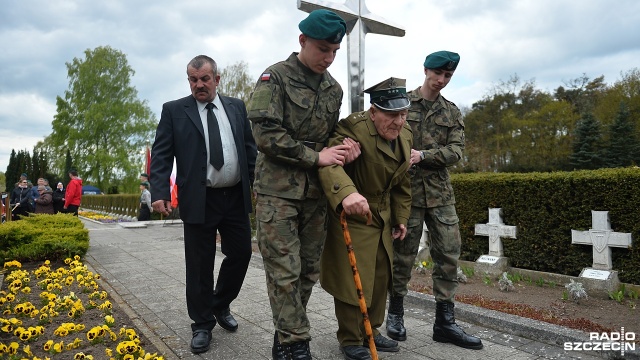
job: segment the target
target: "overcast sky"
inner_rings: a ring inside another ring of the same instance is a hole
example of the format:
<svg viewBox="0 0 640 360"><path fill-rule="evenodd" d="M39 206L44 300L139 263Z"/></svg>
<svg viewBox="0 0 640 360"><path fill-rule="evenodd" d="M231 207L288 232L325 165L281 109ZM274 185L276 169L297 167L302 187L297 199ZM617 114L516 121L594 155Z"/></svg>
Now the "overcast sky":
<svg viewBox="0 0 640 360"><path fill-rule="evenodd" d="M141 100L146 100L158 120L163 103L190 94L185 72L187 62L197 54L206 54L214 58L221 69L242 60L248 64L250 75L256 79L267 66L287 58L292 51L299 51L297 25L307 14L297 9L296 0L175 1L167 0L113 0L105 1L75 0L1 0L0 13L0 171L6 171L11 149L33 151L33 146L51 132L51 122L56 112L55 100L68 89L67 69L65 63L84 56L84 50L108 45L125 53L135 73L131 80ZM535 80L538 89L550 91L584 74L592 79L603 74L608 84L620 79L621 73L640 66L640 1L634 0L393 0L365 0L368 11L406 29L405 38L370 34L366 35L365 88L392 76L407 79L407 87L412 90L423 83L422 64L427 53L440 50L452 50L462 55L460 65L443 95L460 106L469 106L487 94L493 85L516 74L524 81ZM330 71L345 88L341 117L347 116L347 45L345 40Z"/></svg>

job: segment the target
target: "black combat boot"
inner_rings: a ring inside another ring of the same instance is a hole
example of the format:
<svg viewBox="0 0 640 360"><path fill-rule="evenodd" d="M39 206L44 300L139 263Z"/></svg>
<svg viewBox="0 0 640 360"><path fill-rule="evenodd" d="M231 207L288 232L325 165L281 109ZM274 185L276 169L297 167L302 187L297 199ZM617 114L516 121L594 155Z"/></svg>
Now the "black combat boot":
<svg viewBox="0 0 640 360"><path fill-rule="evenodd" d="M309 341L298 341L300 342L295 342L288 345L290 355L290 359L295 360L312 360L310 352Z"/></svg>
<svg viewBox="0 0 640 360"><path fill-rule="evenodd" d="M290 358L289 354L288 353L288 347L287 347L279 342L278 335L277 331L276 330L274 337L274 341L272 349L272 356L273 360L289 360Z"/></svg>
<svg viewBox="0 0 640 360"><path fill-rule="evenodd" d="M436 302L436 317L433 329L433 340L439 342L451 343L464 348L478 350L483 348L483 344L479 338L467 334L455 323L454 310L454 304L451 302Z"/></svg>
<svg viewBox="0 0 640 360"><path fill-rule="evenodd" d="M387 335L392 339L399 341L406 341L406 329L404 326L403 313L404 315L403 302L403 296L390 296L389 306L388 313L386 321L386 325Z"/></svg>

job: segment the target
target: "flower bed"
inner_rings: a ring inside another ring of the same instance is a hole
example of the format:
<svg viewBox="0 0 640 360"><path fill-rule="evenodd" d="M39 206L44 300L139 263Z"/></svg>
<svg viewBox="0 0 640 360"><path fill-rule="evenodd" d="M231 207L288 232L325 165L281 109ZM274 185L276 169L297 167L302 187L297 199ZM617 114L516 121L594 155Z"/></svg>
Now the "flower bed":
<svg viewBox="0 0 640 360"><path fill-rule="evenodd" d="M129 222L130 220L120 217L116 217L111 215L100 213L99 212L82 210L83 211L79 211L78 215L91 220L97 221L103 223Z"/></svg>
<svg viewBox="0 0 640 360"><path fill-rule="evenodd" d="M144 347L156 349L138 335L132 325L123 323L129 320L122 312L116 312L106 291L101 290L97 282L99 275L88 271L86 266L81 263L78 255L73 259L67 258L64 262L65 266L53 268L48 260L31 271L22 269L22 264L16 261L5 262L4 267L6 272L3 287L0 291L0 359L48 359L62 354L64 358L83 359L138 360L163 359L163 356L146 351Z"/></svg>

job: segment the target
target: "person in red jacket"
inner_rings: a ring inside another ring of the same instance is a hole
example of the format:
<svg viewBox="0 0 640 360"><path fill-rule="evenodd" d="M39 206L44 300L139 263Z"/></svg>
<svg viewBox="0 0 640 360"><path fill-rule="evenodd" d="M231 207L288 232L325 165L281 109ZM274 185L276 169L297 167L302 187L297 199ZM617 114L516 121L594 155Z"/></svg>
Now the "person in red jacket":
<svg viewBox="0 0 640 360"><path fill-rule="evenodd" d="M65 213L72 213L76 216L78 216L78 210L80 205L82 193L82 179L78 177L78 174L76 170L69 171L69 175L71 179L67 187L65 201L63 208Z"/></svg>

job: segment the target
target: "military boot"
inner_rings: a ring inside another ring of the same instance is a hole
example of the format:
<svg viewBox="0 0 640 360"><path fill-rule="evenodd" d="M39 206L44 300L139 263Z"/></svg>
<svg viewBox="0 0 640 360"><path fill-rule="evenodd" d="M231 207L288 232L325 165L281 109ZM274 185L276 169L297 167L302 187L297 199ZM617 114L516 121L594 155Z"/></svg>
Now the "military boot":
<svg viewBox="0 0 640 360"><path fill-rule="evenodd" d="M277 331L276 330L274 337L274 341L272 349L272 356L273 360L289 360L290 358L287 347L279 342L278 335Z"/></svg>
<svg viewBox="0 0 640 360"><path fill-rule="evenodd" d="M288 345L289 352L290 356L290 359L295 360L312 360L310 352L309 341L298 341L300 342L295 342Z"/></svg>
<svg viewBox="0 0 640 360"><path fill-rule="evenodd" d="M454 304L451 302L436 302L436 317L433 329L433 340L439 342L450 343L465 348L478 350L483 348L483 344L479 338L467 334L455 323L454 310Z"/></svg>
<svg viewBox="0 0 640 360"><path fill-rule="evenodd" d="M388 313L386 321L386 325L387 335L392 339L399 341L406 341L406 329L404 326L403 313L404 315L403 302L403 296L390 296L389 306Z"/></svg>

